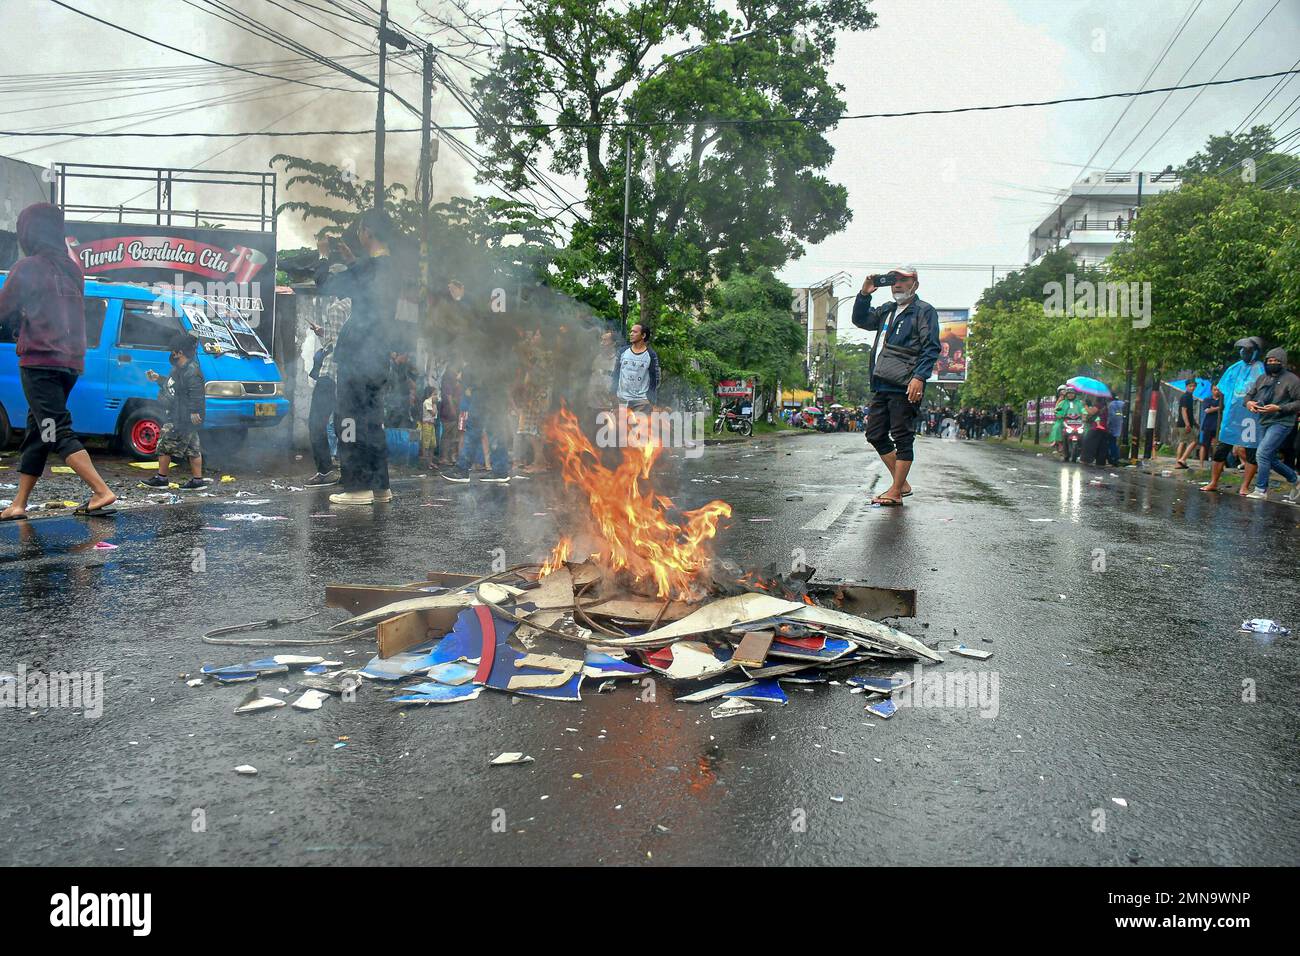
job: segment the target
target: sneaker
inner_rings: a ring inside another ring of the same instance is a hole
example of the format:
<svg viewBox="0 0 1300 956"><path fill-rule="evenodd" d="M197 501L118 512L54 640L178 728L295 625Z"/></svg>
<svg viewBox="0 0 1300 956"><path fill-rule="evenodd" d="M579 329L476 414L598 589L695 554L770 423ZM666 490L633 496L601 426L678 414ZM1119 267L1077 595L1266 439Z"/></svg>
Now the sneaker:
<svg viewBox="0 0 1300 956"><path fill-rule="evenodd" d="M471 480L467 472L459 469L452 469L452 470L441 473L441 477L449 481L457 483L467 483Z"/></svg>
<svg viewBox="0 0 1300 956"><path fill-rule="evenodd" d="M322 487L337 484L339 479L333 471L323 473L317 473L305 482L305 486L310 487Z"/></svg>
<svg viewBox="0 0 1300 956"><path fill-rule="evenodd" d="M393 495L390 489L383 489L385 490L373 492L373 498L376 503L387 503L393 501Z"/></svg>
<svg viewBox="0 0 1300 956"><path fill-rule="evenodd" d="M365 491L344 492L330 495L329 499L332 504L345 505L373 505L375 502L374 492L367 490Z"/></svg>
<svg viewBox="0 0 1300 956"><path fill-rule="evenodd" d="M1256 487L1248 494L1244 496L1251 499L1267 500L1267 492Z"/></svg>
<svg viewBox="0 0 1300 956"><path fill-rule="evenodd" d="M161 475L155 475L139 482L140 487L151 488L169 488L169 480Z"/></svg>
<svg viewBox="0 0 1300 956"><path fill-rule="evenodd" d="M192 478L179 486L179 490L184 491L194 491L203 489L207 487L211 484L211 479L205 478Z"/></svg>
<svg viewBox="0 0 1300 956"><path fill-rule="evenodd" d="M1284 498L1285 501L1291 504L1295 504L1300 503L1300 482L1297 482L1289 493Z"/></svg>
<svg viewBox="0 0 1300 956"><path fill-rule="evenodd" d="M510 475L499 476L495 475L487 475L489 476L480 477L480 482L503 484L508 483L511 479Z"/></svg>

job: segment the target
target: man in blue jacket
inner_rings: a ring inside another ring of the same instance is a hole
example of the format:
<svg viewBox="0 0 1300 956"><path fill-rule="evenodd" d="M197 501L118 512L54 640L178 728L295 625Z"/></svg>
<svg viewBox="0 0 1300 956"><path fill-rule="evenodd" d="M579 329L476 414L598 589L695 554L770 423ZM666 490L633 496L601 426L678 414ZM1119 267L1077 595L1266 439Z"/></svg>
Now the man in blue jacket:
<svg viewBox="0 0 1300 956"><path fill-rule="evenodd" d="M900 267L893 270L892 301L876 308L871 306L871 296L876 288L873 275L867 277L854 304L851 320L855 326L877 333L873 351L871 384L872 398L869 408L865 436L879 454L892 478L891 487L873 499L873 504L889 507L901 506L913 490L906 480L912 464L915 426L925 385L941 352L938 316L933 306L919 299L916 294L919 283L915 267Z"/></svg>

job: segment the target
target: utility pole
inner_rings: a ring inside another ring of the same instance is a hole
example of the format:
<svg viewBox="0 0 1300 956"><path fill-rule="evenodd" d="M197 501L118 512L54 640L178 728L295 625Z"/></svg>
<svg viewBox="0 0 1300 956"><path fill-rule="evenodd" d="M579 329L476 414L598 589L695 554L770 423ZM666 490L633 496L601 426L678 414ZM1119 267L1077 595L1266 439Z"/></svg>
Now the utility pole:
<svg viewBox="0 0 1300 956"><path fill-rule="evenodd" d="M628 332L628 285L629 273L628 250L630 194L631 148L630 128L625 131L625 185L621 264L622 270L621 320L623 337L626 342Z"/></svg>
<svg viewBox="0 0 1300 956"><path fill-rule="evenodd" d="M422 73L422 105L420 161L418 190L420 202L421 224L420 246L421 250L421 302L427 313L424 317L426 321L431 319L432 264L431 233L431 188L433 155L431 146L433 66L434 56L432 43L427 43L423 52Z"/></svg>
<svg viewBox="0 0 1300 956"><path fill-rule="evenodd" d="M384 207L384 190L385 104L386 42L388 30L388 9L387 0L381 0L381 5L378 37L379 45L378 90L375 143L375 173L374 177L375 193L375 209L382 211Z"/></svg>

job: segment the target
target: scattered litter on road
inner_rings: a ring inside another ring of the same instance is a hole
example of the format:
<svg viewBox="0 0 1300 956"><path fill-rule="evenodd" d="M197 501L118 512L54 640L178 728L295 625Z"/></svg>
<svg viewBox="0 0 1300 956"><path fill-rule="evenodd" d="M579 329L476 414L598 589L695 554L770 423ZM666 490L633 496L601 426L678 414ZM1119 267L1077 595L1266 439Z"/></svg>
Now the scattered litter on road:
<svg viewBox="0 0 1300 956"><path fill-rule="evenodd" d="M285 521L290 520L286 517L280 516L270 516L257 513L231 513L222 515L222 520L233 521L245 521L249 522L272 521Z"/></svg>
<svg viewBox="0 0 1300 956"><path fill-rule="evenodd" d="M1112 802L1121 807L1127 808L1128 802L1125 798L1119 797L1111 797Z"/></svg>
<svg viewBox="0 0 1300 956"><path fill-rule="evenodd" d="M204 526L199 529L205 531L229 531L230 529L226 527L212 526Z"/></svg>
<svg viewBox="0 0 1300 956"><path fill-rule="evenodd" d="M1055 520L1051 518L1030 518L1026 520L1031 523L1050 523Z"/></svg>
<svg viewBox="0 0 1300 956"><path fill-rule="evenodd" d="M949 652L965 657L981 660L986 660L992 657L992 652L970 648L963 644L949 648Z"/></svg>
<svg viewBox="0 0 1300 956"><path fill-rule="evenodd" d="M234 768L236 773L242 775L257 775L258 771L256 767L246 764Z"/></svg>
<svg viewBox="0 0 1300 956"><path fill-rule="evenodd" d="M1240 630L1244 632L1250 632L1277 635L1285 635L1290 633L1289 629L1270 619L1250 619L1242 623Z"/></svg>
<svg viewBox="0 0 1300 956"><path fill-rule="evenodd" d="M846 799L842 796L836 795L830 797L830 801L838 803L843 803Z"/></svg>

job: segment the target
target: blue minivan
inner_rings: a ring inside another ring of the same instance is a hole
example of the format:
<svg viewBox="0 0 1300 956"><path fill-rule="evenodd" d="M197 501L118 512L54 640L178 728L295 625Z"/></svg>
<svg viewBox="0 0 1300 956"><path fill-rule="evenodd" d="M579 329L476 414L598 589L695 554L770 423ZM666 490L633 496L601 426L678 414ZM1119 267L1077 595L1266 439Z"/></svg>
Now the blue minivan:
<svg viewBox="0 0 1300 956"><path fill-rule="evenodd" d="M170 344L177 331L189 331L199 339L198 361L206 383L206 411L202 440L228 452L239 447L251 427L271 427L287 416L290 408L278 367L243 315L218 303L189 294L137 285L87 279L85 283L85 318L87 345L84 370L67 403L78 435L114 437L123 451L141 459L155 457L162 421L157 385L146 379L147 369L168 375ZM10 332L0 332L0 449L25 428L28 406L21 387L16 345ZM0 287L8 276L0 272Z"/></svg>

